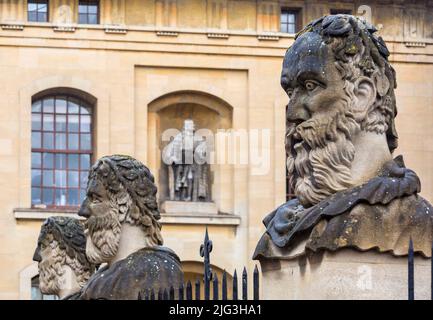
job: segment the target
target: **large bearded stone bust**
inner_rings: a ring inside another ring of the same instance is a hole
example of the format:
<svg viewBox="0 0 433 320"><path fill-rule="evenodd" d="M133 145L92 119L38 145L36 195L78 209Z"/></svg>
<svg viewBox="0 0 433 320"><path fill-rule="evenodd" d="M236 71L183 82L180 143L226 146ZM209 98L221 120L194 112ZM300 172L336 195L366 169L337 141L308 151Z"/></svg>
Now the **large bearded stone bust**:
<svg viewBox="0 0 433 320"><path fill-rule="evenodd" d="M86 239L83 226L77 219L59 216L46 219L42 225L38 240L38 244L33 256L33 260L38 262L39 276L39 287L42 293L56 295L63 299L77 299L80 289L84 286L94 271L94 265L89 262L86 256Z"/></svg>
<svg viewBox="0 0 433 320"><path fill-rule="evenodd" d="M430 257L433 228L432 208L430 204L419 196L420 182L415 173L405 167L401 156L392 159L392 153L397 146L397 135L394 124L394 119L397 113L395 96L396 78L394 70L388 61L389 53L383 40L375 35L374 27L352 16L346 15L330 15L314 21L298 34L293 45L286 51L281 78L281 85L288 95L286 145L288 173L296 198L282 205L263 220L267 230L259 242L254 257L258 259L267 258L296 257L309 251L332 250L348 247L364 250L376 249L382 252L388 251L395 255L406 255L409 239L413 238L415 251Z"/></svg>
<svg viewBox="0 0 433 320"><path fill-rule="evenodd" d="M183 282L183 274L178 256L171 250L162 246L163 242L161 234L160 215L157 204L156 195L157 191L152 173L142 163L129 156L114 155L101 158L95 163L90 171L86 197L78 214L87 218L85 223L87 238L86 254L90 261L96 264L107 263L89 281L83 290L82 299L137 299L140 291L153 288L156 292L159 288L168 289L172 284L175 288Z"/></svg>

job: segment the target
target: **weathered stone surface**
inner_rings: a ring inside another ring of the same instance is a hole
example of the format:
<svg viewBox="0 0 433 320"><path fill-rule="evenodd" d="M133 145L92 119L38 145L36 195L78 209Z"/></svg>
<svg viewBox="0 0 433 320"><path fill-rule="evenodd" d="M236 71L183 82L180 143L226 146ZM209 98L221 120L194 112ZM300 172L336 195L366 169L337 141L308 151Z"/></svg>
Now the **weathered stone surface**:
<svg viewBox="0 0 433 320"><path fill-rule="evenodd" d="M361 254L356 250L348 249L342 249L335 253L326 251L319 254L315 253L298 259L287 260L283 259L275 260L261 260L262 276L262 294L264 299L275 299L292 300L296 299L307 300L327 299L338 300L408 300L407 257L396 257L372 251L365 252ZM430 300L430 282L425 280L430 278L430 261L417 256L414 261L415 265L415 299Z"/></svg>
<svg viewBox="0 0 433 320"><path fill-rule="evenodd" d="M175 214L186 213L209 214L217 214L218 210L216 204L213 202L196 202L174 201L164 201L161 205L161 210L166 213L171 213Z"/></svg>
<svg viewBox="0 0 433 320"><path fill-rule="evenodd" d="M201 136L195 135L195 129L193 120L189 119L184 121L184 125L182 132L178 133L168 145L164 149L162 153L163 162L166 164L168 172L168 184L169 194L167 198L172 201L202 202L210 201L210 167L207 158L210 151L208 143Z"/></svg>
<svg viewBox="0 0 433 320"><path fill-rule="evenodd" d="M95 274L82 292L81 299L137 299L139 291L153 289L158 290L160 286L176 285L184 278L179 259L172 250L162 247L163 241L161 233L160 215L156 199L157 189L155 185L153 176L149 169L132 157L120 155L101 157L90 170L86 197L78 214L87 218L85 222L87 238L86 254L89 260L97 264L107 263L107 267Z"/></svg>
<svg viewBox="0 0 433 320"><path fill-rule="evenodd" d="M144 248L131 254L126 258L116 262L109 267L101 268L97 273L93 275L84 289L84 294L79 298L88 300L97 299L120 300L136 300L140 292L143 298L146 290L154 289L155 296L160 288L169 290L172 285L176 290L183 282L183 274L179 258L173 251L167 248L159 247Z"/></svg>
<svg viewBox="0 0 433 320"><path fill-rule="evenodd" d="M382 298L401 297L404 291L389 293L398 289L408 280L400 275L407 267L407 260L393 256L407 256L410 237L419 259L430 257L433 237L433 207L418 195L421 189L419 177L404 165L402 157L393 158L392 153L397 147L398 138L394 122L397 112L395 95L396 75L388 60L389 52L383 39L375 34L377 28L351 15L330 15L315 20L298 33L293 44L286 52L280 83L290 99L287 109L286 153L290 185L297 197L276 209L263 220L267 230L258 243L254 256L268 273L265 277L266 297L283 298L286 288L292 288L298 298ZM351 259L355 258L368 265L372 256L376 254L373 250L380 252L376 265L370 265L379 276L376 291L363 296L354 286L356 278L349 268ZM311 263L311 274L301 266L308 257L315 257L316 262ZM337 283L342 283L340 293L333 294ZM316 258L324 255L331 258L321 263ZM351 248L350 256L339 253L347 248ZM293 274L288 281L283 277Z"/></svg>
<svg viewBox="0 0 433 320"><path fill-rule="evenodd" d="M353 247L361 250L376 249L382 252L390 252L395 255L406 255L408 250L408 244L411 237L416 245L413 251L421 253L425 257L431 257L431 244L433 240L433 218L431 214L433 207L425 200L418 195L420 184L417 175L411 170L405 168L402 159L398 158L387 163L378 176L359 186L337 193L314 206L304 210L301 215L295 211L299 208L299 203L296 199L282 205L265 218L264 222L267 227L267 232L259 242L254 257L259 258L292 257L300 254L298 243L306 237L309 237L302 252L306 249L314 251L325 249L334 251L344 247ZM293 219L294 213L297 213L298 219Z"/></svg>
<svg viewBox="0 0 433 320"><path fill-rule="evenodd" d="M89 262L85 254L86 240L83 227L77 219L66 217L57 216L46 219L42 225L38 240L38 244L33 256L33 260L38 262L39 276L39 287L42 293L56 295L62 299L75 299L84 285L90 277L94 270L94 266Z"/></svg>

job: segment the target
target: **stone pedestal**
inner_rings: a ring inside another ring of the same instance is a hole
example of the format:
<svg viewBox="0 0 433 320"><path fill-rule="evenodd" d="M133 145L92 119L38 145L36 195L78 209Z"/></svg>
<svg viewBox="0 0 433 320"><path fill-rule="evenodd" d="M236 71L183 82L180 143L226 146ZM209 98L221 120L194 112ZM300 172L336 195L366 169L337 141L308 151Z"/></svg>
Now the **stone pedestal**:
<svg viewBox="0 0 433 320"><path fill-rule="evenodd" d="M166 213L177 214L195 213L196 214L217 214L218 210L216 204L213 202L201 202L179 201L166 201L161 204L161 211Z"/></svg>
<svg viewBox="0 0 433 320"><path fill-rule="evenodd" d="M395 257L388 253L380 253L372 251L362 252L349 249L342 249L335 253L327 252L320 254L315 254L309 257L303 256L290 260L274 259L276 260L266 259L260 261L262 269L262 299L351 299L356 300L365 299L384 300L397 299L408 300L408 266L407 257ZM415 299L430 299L431 271L430 259L415 257Z"/></svg>

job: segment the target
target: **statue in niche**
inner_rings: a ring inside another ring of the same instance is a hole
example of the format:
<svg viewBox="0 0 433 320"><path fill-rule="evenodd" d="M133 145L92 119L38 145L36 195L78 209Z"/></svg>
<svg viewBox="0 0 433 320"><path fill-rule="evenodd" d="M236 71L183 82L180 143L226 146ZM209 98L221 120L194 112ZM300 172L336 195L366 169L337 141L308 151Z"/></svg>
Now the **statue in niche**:
<svg viewBox="0 0 433 320"><path fill-rule="evenodd" d="M389 52L382 38L375 35L376 29L366 22L349 15L331 15L315 20L298 33L293 44L286 52L281 77L281 85L290 98L287 111L286 152L290 183L296 196L269 214L263 221L267 229L257 245L253 258L288 258L322 250L334 251L343 248L350 247L364 251L373 249L399 256L407 255L409 239L413 240L414 250L425 257L431 256L431 245L433 238L433 207L419 195L421 182L415 172L405 167L402 156L398 156L393 159L392 154L397 146L397 135L394 122L397 112L394 90L396 86L396 74L388 60Z"/></svg>
<svg viewBox="0 0 433 320"><path fill-rule="evenodd" d="M90 279L82 291L80 299L137 300L140 291L154 289L156 293L161 288L165 289L171 286L178 288L183 282L183 274L179 258L171 249L162 246L163 240L161 233L160 215L156 198L157 188L154 183L154 178L149 169L140 162L132 157L119 155L101 157L90 169L86 196L79 211L79 215L87 218L85 225L87 237L86 253L89 260L96 264L106 263Z"/></svg>
<svg viewBox="0 0 433 320"><path fill-rule="evenodd" d="M204 137L198 137L194 135L195 131L193 120L184 120L184 126L181 133L177 134L164 149L162 154L163 162L167 165L168 175L169 201L181 201L206 202L211 201L209 189L209 164L207 160L209 150L209 146Z"/></svg>
<svg viewBox="0 0 433 320"><path fill-rule="evenodd" d="M80 290L88 280L94 271L94 265L90 263L86 256L86 239L83 226L77 219L59 216L46 219L41 228L36 249L34 253L33 260L38 262L39 276L39 288L43 294L50 294L57 295L60 299L69 300L77 299L80 294Z"/></svg>

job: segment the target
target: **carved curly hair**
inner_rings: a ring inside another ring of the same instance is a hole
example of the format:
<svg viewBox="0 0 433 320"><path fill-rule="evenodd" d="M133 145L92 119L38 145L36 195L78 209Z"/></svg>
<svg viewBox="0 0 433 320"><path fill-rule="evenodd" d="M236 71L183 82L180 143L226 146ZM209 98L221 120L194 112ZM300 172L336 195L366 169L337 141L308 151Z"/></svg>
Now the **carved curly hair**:
<svg viewBox="0 0 433 320"><path fill-rule="evenodd" d="M86 256L86 238L83 226L78 220L73 218L60 216L56 216L47 218L42 225L38 240L38 246L35 252L34 261L41 261L40 252L42 245L51 245L51 242L56 244L54 245L57 255L57 264L65 264L70 266L72 270L76 273L78 281L81 287L84 285L94 271L94 265L89 262ZM61 270L60 266L57 266L57 270Z"/></svg>
<svg viewBox="0 0 433 320"><path fill-rule="evenodd" d="M89 181L92 179L99 179L108 191L111 201L115 200L119 208L120 222L125 221L129 223L141 226L146 233L151 238L152 243L162 245L163 241L160 231L162 226L158 221L160 218L156 196L157 188L154 182L154 177L148 168L139 161L129 156L123 155L103 156L93 165L89 174Z"/></svg>

